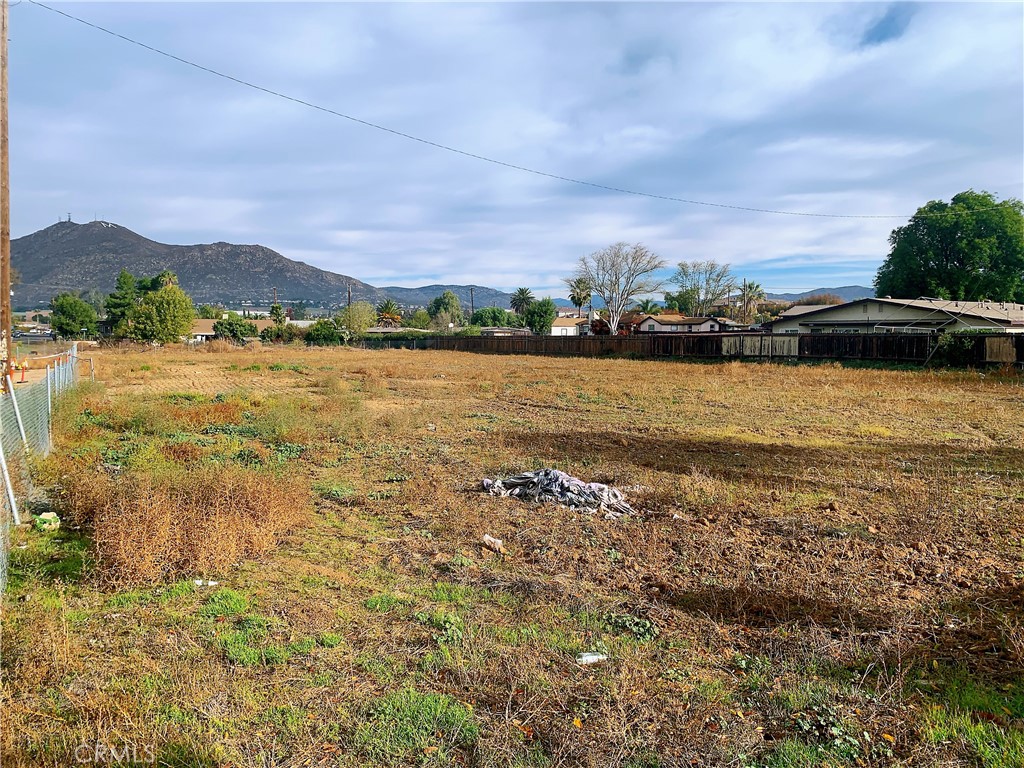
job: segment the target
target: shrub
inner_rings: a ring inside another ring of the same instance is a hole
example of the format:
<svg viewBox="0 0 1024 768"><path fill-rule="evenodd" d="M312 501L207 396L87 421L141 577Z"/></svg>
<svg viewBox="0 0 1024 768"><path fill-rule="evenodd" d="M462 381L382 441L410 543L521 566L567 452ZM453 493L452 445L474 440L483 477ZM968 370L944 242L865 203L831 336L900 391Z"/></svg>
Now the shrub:
<svg viewBox="0 0 1024 768"><path fill-rule="evenodd" d="M342 344L342 337L335 323L330 320L322 319L317 321L307 329L305 336L305 341L307 345L314 346L336 346Z"/></svg>
<svg viewBox="0 0 1024 768"><path fill-rule="evenodd" d="M63 480L54 493L65 517L92 530L98 575L125 584L148 583L219 572L244 559L259 556L274 547L282 535L305 521L311 501L308 485L301 480L232 464L176 467L129 469L116 477L77 465L65 469Z"/></svg>

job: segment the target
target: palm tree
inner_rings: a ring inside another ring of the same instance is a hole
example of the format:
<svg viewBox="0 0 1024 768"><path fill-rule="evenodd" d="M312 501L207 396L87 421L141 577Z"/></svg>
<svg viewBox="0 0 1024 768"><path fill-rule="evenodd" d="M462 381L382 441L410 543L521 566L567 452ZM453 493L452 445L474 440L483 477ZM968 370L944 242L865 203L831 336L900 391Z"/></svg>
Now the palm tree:
<svg viewBox="0 0 1024 768"><path fill-rule="evenodd" d="M387 299L379 304L376 309L378 323L383 327L397 327L401 325L401 310L395 301L391 299Z"/></svg>
<svg viewBox="0 0 1024 768"><path fill-rule="evenodd" d="M566 279L565 282L569 289L569 298L571 302L578 310L578 316L582 317L582 306L588 304L592 298L592 289L585 277L577 277L576 278Z"/></svg>
<svg viewBox="0 0 1024 768"><path fill-rule="evenodd" d="M741 287L740 296L740 306L743 322L748 323L752 322L757 313L759 303L765 300L766 296L764 289L759 283L749 282L744 280Z"/></svg>
<svg viewBox="0 0 1024 768"><path fill-rule="evenodd" d="M654 300L649 298L637 302L635 309L645 314L657 315L662 311L662 307Z"/></svg>
<svg viewBox="0 0 1024 768"><path fill-rule="evenodd" d="M510 302L511 308L518 314L522 315L529 306L534 302L535 298L530 289L524 287L516 290L512 295Z"/></svg>

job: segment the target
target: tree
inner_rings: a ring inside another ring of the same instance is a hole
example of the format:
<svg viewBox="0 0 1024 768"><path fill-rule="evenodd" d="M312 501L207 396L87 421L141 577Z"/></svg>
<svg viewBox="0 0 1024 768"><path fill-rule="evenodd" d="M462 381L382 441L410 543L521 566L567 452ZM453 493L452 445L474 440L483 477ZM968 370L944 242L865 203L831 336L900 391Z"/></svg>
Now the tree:
<svg viewBox="0 0 1024 768"><path fill-rule="evenodd" d="M510 299L510 305L512 310L519 315L523 315L530 304L534 302L535 298L530 289L525 287L517 289L512 295Z"/></svg>
<svg viewBox="0 0 1024 768"><path fill-rule="evenodd" d="M131 311L126 319L128 337L137 341L149 341L161 343L173 342L190 333L195 314L191 300L181 288L172 283L165 283L161 288L144 294L136 307Z"/></svg>
<svg viewBox="0 0 1024 768"><path fill-rule="evenodd" d="M444 333L449 333L461 325L462 318L451 314L446 311L441 311L432 317L429 324L429 328Z"/></svg>
<svg viewBox="0 0 1024 768"><path fill-rule="evenodd" d="M320 319L315 322L306 330L305 339L306 344L312 346L339 346L342 342L343 338L337 326L333 321L326 319Z"/></svg>
<svg viewBox="0 0 1024 768"><path fill-rule="evenodd" d="M595 294L603 299L609 314L608 322L614 333L622 314L637 296L656 292L661 286L661 281L654 278L652 274L666 266L666 262L640 243L632 245L620 242L579 259L574 279L584 279Z"/></svg>
<svg viewBox="0 0 1024 768"><path fill-rule="evenodd" d="M532 302L526 309L523 316L527 326L537 335L549 335L553 323L557 316L557 308L551 298L546 298L541 300Z"/></svg>
<svg viewBox="0 0 1024 768"><path fill-rule="evenodd" d="M670 282L679 286L681 291L690 302L689 314L695 317L704 317L709 316L713 308L727 298L735 281L732 275L728 264L719 264L713 260L702 261L680 262Z"/></svg>
<svg viewBox="0 0 1024 768"><path fill-rule="evenodd" d="M666 310L676 312L685 316L690 316L694 315L693 308L696 296L694 291L682 289L675 293L667 292L664 293L665 306Z"/></svg>
<svg viewBox="0 0 1024 768"><path fill-rule="evenodd" d="M269 315L273 322L277 326L284 326L287 322L287 317L280 303L274 303L270 308Z"/></svg>
<svg viewBox="0 0 1024 768"><path fill-rule="evenodd" d="M511 313L499 307L484 307L475 311L470 320L470 324L473 325L487 327L508 327L511 321L510 319Z"/></svg>
<svg viewBox="0 0 1024 768"><path fill-rule="evenodd" d="M431 318L428 312L424 308L419 308L404 318L403 322L406 327L423 330L430 328Z"/></svg>
<svg viewBox="0 0 1024 768"><path fill-rule="evenodd" d="M374 326L377 321L377 313L373 305L365 301L356 301L341 311L338 317L338 324L349 331L354 335L360 336L369 328Z"/></svg>
<svg viewBox="0 0 1024 768"><path fill-rule="evenodd" d="M662 307L654 300L649 298L638 301L635 308L638 311L645 314L656 315L661 313Z"/></svg>
<svg viewBox="0 0 1024 768"><path fill-rule="evenodd" d="M797 306L810 305L814 306L823 305L837 305L845 303L842 298L835 294L826 293L824 294L816 294L799 299L790 306Z"/></svg>
<svg viewBox="0 0 1024 768"><path fill-rule="evenodd" d="M123 268L117 276L114 290L107 298L104 304L111 329L115 336L124 335L125 330L124 323L128 315L137 304L140 294L137 280L133 274Z"/></svg>
<svg viewBox="0 0 1024 768"><path fill-rule="evenodd" d="M569 300L578 310L578 316L582 318L582 306L590 304L592 297L592 290L590 285L585 278L579 277L565 279L564 281L569 289Z"/></svg>
<svg viewBox="0 0 1024 768"><path fill-rule="evenodd" d="M263 329L259 335L262 342L267 343L288 343L305 338L305 329L289 322L282 325L273 325Z"/></svg>
<svg viewBox="0 0 1024 768"><path fill-rule="evenodd" d="M1024 206L1020 200L1010 198L1000 203L991 193L968 190L954 196L949 204L942 201L932 201L920 208L906 225L893 230L889 238L890 252L878 271L874 283L877 295L911 299L924 297L963 301L989 300L994 301L1024 302Z"/></svg>
<svg viewBox="0 0 1024 768"><path fill-rule="evenodd" d="M740 299L741 321L745 323L750 323L757 314L759 305L766 297L764 289L759 283L749 282L744 279L741 286L740 293Z"/></svg>
<svg viewBox="0 0 1024 768"><path fill-rule="evenodd" d="M243 342L246 337L254 337L260 335L256 325L246 320L235 313L230 313L228 317L216 321L213 326L214 333L219 337L225 338L239 344Z"/></svg>
<svg viewBox="0 0 1024 768"><path fill-rule="evenodd" d="M449 317L449 322L453 322L457 326L462 324L463 320L463 316L459 299L452 291L446 290L442 294L431 301L427 307L427 312L433 320L441 313L445 313Z"/></svg>
<svg viewBox="0 0 1024 768"><path fill-rule="evenodd" d="M303 320L307 319L307 304L303 301L293 302L290 306L292 311L292 319L297 320Z"/></svg>
<svg viewBox="0 0 1024 768"><path fill-rule="evenodd" d="M383 327L399 327L402 323L401 311L397 303L391 299L387 299L379 304L376 308L378 323Z"/></svg>
<svg viewBox="0 0 1024 768"><path fill-rule="evenodd" d="M53 330L62 337L71 338L79 338L96 334L98 325L98 317L95 308L83 299L70 293L61 293L53 298L50 303Z"/></svg>
<svg viewBox="0 0 1024 768"><path fill-rule="evenodd" d="M217 305L205 304L201 304L196 307L196 316L201 319L212 319L216 320L222 318L226 311L224 307Z"/></svg>

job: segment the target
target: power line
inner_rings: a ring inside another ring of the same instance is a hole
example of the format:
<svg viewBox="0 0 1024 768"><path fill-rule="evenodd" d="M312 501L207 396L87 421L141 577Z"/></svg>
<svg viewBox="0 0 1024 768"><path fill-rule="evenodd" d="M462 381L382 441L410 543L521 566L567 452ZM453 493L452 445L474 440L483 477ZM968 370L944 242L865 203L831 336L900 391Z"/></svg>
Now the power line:
<svg viewBox="0 0 1024 768"><path fill-rule="evenodd" d="M27 0L32 4L138 47L214 76L230 81L242 86L383 132L425 145L480 161L546 178L622 194L693 205L751 212L780 215L838 219L907 219L912 217L901 214L835 214L778 210L695 200L616 187L546 172L485 156L440 143L378 124L274 90L203 65L168 52L35 0ZM961 211L949 211L940 213L914 214L918 218L928 218L959 215ZM1006 208L1008 204L974 209L969 213Z"/></svg>

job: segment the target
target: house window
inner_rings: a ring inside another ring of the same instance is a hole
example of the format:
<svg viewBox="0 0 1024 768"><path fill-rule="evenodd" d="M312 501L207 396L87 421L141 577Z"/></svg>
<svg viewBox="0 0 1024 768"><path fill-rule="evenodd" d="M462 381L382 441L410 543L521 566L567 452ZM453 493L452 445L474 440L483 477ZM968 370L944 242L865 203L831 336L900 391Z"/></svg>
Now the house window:
<svg viewBox="0 0 1024 768"><path fill-rule="evenodd" d="M678 330L678 326L676 325L672 325L671 328L672 331L676 331Z"/></svg>
<svg viewBox="0 0 1024 768"><path fill-rule="evenodd" d="M687 328L687 332L692 332L692 325L688 325Z"/></svg>
<svg viewBox="0 0 1024 768"><path fill-rule="evenodd" d="M648 324L647 330L652 332L655 330L655 326L652 322L651 324Z"/></svg>
<svg viewBox="0 0 1024 768"><path fill-rule="evenodd" d="M561 328L561 335L565 336L568 335L568 329L566 328Z"/></svg>
<svg viewBox="0 0 1024 768"><path fill-rule="evenodd" d="M868 311L869 307L867 303L866 302L863 306L862 304L862 312L866 314Z"/></svg>

